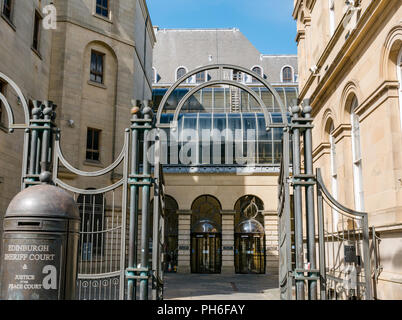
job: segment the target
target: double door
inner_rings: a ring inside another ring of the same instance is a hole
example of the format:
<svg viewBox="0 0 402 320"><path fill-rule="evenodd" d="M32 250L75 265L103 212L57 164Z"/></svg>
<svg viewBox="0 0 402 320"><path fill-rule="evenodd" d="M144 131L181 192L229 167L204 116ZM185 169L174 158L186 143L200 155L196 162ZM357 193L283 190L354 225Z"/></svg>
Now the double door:
<svg viewBox="0 0 402 320"><path fill-rule="evenodd" d="M191 269L192 273L221 273L221 235L214 233L201 233L199 234L192 234L191 247Z"/></svg>
<svg viewBox="0 0 402 320"><path fill-rule="evenodd" d="M252 273L257 274L261 274L265 273L265 260L264 239L264 235L246 234L237 234L235 237L236 244L235 253L235 263L236 273L248 274Z"/></svg>

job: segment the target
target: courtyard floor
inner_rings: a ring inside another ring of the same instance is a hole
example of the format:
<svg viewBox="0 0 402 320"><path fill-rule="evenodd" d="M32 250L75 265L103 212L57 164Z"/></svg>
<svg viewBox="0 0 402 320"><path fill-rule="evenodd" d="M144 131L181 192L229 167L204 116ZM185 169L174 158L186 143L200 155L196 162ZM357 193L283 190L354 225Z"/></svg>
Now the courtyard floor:
<svg viewBox="0 0 402 320"><path fill-rule="evenodd" d="M169 273L164 276L165 281L164 300L279 300L278 278L274 276L247 274L248 275L240 274L184 274L177 274Z"/></svg>

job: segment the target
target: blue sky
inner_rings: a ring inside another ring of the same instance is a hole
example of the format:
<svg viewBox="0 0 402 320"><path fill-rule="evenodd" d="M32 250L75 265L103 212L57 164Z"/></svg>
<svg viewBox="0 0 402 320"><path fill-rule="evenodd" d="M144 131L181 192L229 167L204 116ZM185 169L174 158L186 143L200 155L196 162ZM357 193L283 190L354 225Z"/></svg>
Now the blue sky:
<svg viewBox="0 0 402 320"><path fill-rule="evenodd" d="M296 24L292 17L293 5L294 0L147 0L147 2L153 25L163 28L238 28L254 45L262 54L297 54L297 49L295 41L296 33Z"/></svg>

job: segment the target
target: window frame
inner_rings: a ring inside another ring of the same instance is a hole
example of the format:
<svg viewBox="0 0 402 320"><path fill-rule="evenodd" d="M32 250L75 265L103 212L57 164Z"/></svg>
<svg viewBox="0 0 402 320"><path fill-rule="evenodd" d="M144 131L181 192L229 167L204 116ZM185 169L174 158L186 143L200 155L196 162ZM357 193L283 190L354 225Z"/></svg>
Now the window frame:
<svg viewBox="0 0 402 320"><path fill-rule="evenodd" d="M5 19L7 22L12 23L13 21L13 14L14 10L15 2L14 0L4 0L2 1L1 10L1 14ZM11 3L8 9L9 9L9 15L8 17L5 13L6 1L10 1Z"/></svg>
<svg viewBox="0 0 402 320"><path fill-rule="evenodd" d="M32 44L31 46L32 50L40 56L40 51L41 33L42 29L41 27L43 19L43 17L39 10L35 7L34 11L32 40ZM36 24L38 20L38 25L36 25ZM36 42L36 47L35 44L35 40ZM38 26L37 30L36 26Z"/></svg>
<svg viewBox="0 0 402 320"><path fill-rule="evenodd" d="M92 83L100 85L104 85L105 83L105 60L106 54L97 50L93 49L91 49L90 54L90 74L89 81ZM95 70L92 69L92 61L93 55L94 53L97 57L96 63ZM101 66L102 70L100 74L97 70L98 68L98 57L101 57L102 64ZM96 80L98 76L102 77L100 82ZM94 80L92 79L92 75L94 75Z"/></svg>
<svg viewBox="0 0 402 320"><path fill-rule="evenodd" d="M256 65L251 68L251 71L257 74L261 77L264 77L264 71L262 67L258 65ZM248 76L251 77L250 81L247 82L251 83L260 83L258 82L260 81L252 76ZM261 71L258 73L253 70L256 69L257 68Z"/></svg>
<svg viewBox="0 0 402 320"><path fill-rule="evenodd" d="M100 129L95 128L91 127L87 127L86 146L85 161L89 162L100 163L101 159L101 136L102 130ZM94 149L94 139L95 135L93 133L95 132L99 133L98 134L98 149ZM92 131L92 138L91 140L92 148L89 148L88 143L88 136L91 129ZM98 159L93 159L93 155L97 153L98 155ZM88 152L92 154L92 158L88 158Z"/></svg>
<svg viewBox="0 0 402 320"><path fill-rule="evenodd" d="M283 65L281 72L281 82L284 83L294 83L294 71L292 67L288 65L284 66ZM288 69L289 67L290 73L290 81L285 81L284 74L285 70Z"/></svg>
<svg viewBox="0 0 402 320"><path fill-rule="evenodd" d="M180 66L176 69L175 74L175 81L177 81L182 78L188 73L188 69L187 68L183 66ZM184 76L178 77L178 72L180 69L184 69L185 71L186 72L182 75ZM189 79L187 79L186 82L187 83L191 80Z"/></svg>
<svg viewBox="0 0 402 320"><path fill-rule="evenodd" d="M364 192L363 185L362 162L361 142L360 135L360 123L358 115L355 112L358 106L358 100L355 95L351 104L351 112L352 142L352 158L353 172L354 190L355 210L363 212L364 210Z"/></svg>
<svg viewBox="0 0 402 320"><path fill-rule="evenodd" d="M196 84L198 84L205 83L207 80L207 72L205 71L201 71L203 72L200 72L196 74L195 73L194 79ZM198 75L203 75L202 81L198 81Z"/></svg>
<svg viewBox="0 0 402 320"><path fill-rule="evenodd" d="M104 5L99 5L98 2L98 0L94 0L94 14L98 17L100 17L104 19L110 20L110 16L111 12L110 7L110 0L104 0L106 1L107 1L107 7L102 6ZM101 12L106 9L107 11L107 16L103 15L102 13L98 13L97 11L98 7L101 8Z"/></svg>

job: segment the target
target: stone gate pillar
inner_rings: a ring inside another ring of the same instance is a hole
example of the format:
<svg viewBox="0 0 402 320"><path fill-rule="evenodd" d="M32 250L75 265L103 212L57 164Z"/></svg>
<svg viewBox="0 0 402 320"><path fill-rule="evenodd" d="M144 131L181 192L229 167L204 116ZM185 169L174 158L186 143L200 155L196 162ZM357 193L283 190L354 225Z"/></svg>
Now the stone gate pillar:
<svg viewBox="0 0 402 320"><path fill-rule="evenodd" d="M177 273L191 273L191 259L190 255L191 251L191 210L180 210L177 212L178 216L178 266Z"/></svg>
<svg viewBox="0 0 402 320"><path fill-rule="evenodd" d="M235 273L234 256L234 221L235 211L229 210L221 210L222 220L222 273Z"/></svg>
<svg viewBox="0 0 402 320"><path fill-rule="evenodd" d="M278 249L279 243L278 235L279 237L278 228L278 219L277 212L264 211L264 223L265 233L266 241L265 239L266 251L266 274L278 275L279 271L279 253Z"/></svg>

